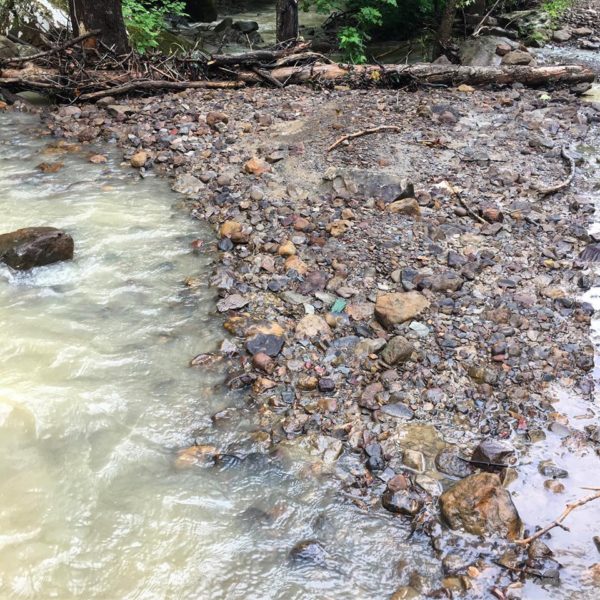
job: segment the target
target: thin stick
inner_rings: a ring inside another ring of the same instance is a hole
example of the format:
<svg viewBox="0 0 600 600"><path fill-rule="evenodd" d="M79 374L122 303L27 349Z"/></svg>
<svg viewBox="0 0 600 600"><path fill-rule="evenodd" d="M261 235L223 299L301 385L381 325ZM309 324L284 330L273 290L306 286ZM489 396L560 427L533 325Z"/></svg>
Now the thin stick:
<svg viewBox="0 0 600 600"><path fill-rule="evenodd" d="M571 156L567 154L567 148L564 146L561 151L561 155L564 160L569 164L570 171L568 176L565 180L554 186L548 187L547 188L541 187L537 188L539 192L543 195L549 195L557 192L569 186L573 180L575 173L576 168L575 161Z"/></svg>
<svg viewBox="0 0 600 600"><path fill-rule="evenodd" d="M471 208L462 197L458 191L454 186L450 185L449 188L451 192L456 198L461 205L467 212L472 218L476 220L482 224L486 225L489 223L484 218L479 215L474 211Z"/></svg>
<svg viewBox="0 0 600 600"><path fill-rule="evenodd" d="M98 35L102 31L98 29L97 30L93 30L79 36L59 46L55 47L50 50L28 56L11 58L0 61L5 64L17 64L30 61L49 56L66 49L83 41L88 38Z"/></svg>
<svg viewBox="0 0 600 600"><path fill-rule="evenodd" d="M335 141L328 149L327 152L329 153L342 144L347 141L368 135L374 134L386 131L392 131L390 132L400 133L403 131L401 127L388 125L389 126L382 126L374 128L363 130L350 134L344 136Z"/></svg>
<svg viewBox="0 0 600 600"><path fill-rule="evenodd" d="M560 527L566 529L562 524L563 522L570 513L577 508L597 499L600 498L600 490L596 493L580 499L572 503L568 503L559 517L551 523L538 531L534 534L526 538L517 540L515 543L521 545L527 545L542 536L555 527Z"/></svg>

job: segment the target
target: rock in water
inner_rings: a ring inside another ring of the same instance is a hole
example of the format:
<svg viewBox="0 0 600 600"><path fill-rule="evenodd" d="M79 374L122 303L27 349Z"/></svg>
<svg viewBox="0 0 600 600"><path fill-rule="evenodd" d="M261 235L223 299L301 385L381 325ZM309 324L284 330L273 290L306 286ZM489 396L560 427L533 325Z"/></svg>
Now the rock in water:
<svg viewBox="0 0 600 600"><path fill-rule="evenodd" d="M320 542L313 540L306 540L298 543L292 548L289 554L289 557L294 564L301 565L325 566L327 559L327 552Z"/></svg>
<svg viewBox="0 0 600 600"><path fill-rule="evenodd" d="M497 534L512 540L517 539L521 533L522 522L507 490L502 487L501 480L497 475L488 473L478 473L467 477L456 484L441 495L440 500L440 506L443 516L452 529L462 528L469 533L477 535L484 535Z"/></svg>
<svg viewBox="0 0 600 600"><path fill-rule="evenodd" d="M0 235L0 261L17 270L28 270L34 267L46 265L61 261L73 259L74 243L72 237L63 231L50 227L31 227Z"/></svg>

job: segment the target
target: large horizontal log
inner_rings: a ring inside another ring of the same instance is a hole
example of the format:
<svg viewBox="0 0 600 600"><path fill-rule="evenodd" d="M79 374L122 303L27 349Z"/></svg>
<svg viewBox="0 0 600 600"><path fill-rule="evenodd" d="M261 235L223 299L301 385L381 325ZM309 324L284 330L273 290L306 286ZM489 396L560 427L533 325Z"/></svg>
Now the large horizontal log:
<svg viewBox="0 0 600 600"><path fill-rule="evenodd" d="M457 85L462 83L475 85L520 83L532 87L554 84L574 84L594 81L595 73L589 68L577 65L548 66L473 67L467 66L423 64L378 66L370 65L317 64L307 66L294 66L277 68L270 71L271 77L283 83L300 83L326 81L346 81L352 84L367 81L387 87L394 85L402 85L412 81L431 84ZM262 80L256 73L249 71L239 72L239 78L248 83L258 83Z"/></svg>

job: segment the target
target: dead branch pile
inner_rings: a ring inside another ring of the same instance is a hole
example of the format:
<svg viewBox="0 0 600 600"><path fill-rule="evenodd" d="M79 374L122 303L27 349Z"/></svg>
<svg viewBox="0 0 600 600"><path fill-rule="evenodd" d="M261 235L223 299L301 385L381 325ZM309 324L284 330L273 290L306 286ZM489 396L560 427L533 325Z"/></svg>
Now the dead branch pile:
<svg viewBox="0 0 600 600"><path fill-rule="evenodd" d="M0 60L0 90L7 90L7 95L30 90L52 95L63 101L94 101L104 97L137 92L194 88L238 87L249 84L259 84L280 87L290 84L343 84L352 87L378 86L396 88L412 85L455 85L463 83L475 85L521 83L529 86L576 84L594 81L593 70L575 65L561 66L471 67L426 64L404 65L347 65L334 63L322 55L310 51L306 43L289 43L267 50L260 50L238 55L208 55L199 51L167 56L157 52L144 55L132 51L121 57L93 37L99 32L91 31L81 36L57 43L49 49L30 56Z"/></svg>

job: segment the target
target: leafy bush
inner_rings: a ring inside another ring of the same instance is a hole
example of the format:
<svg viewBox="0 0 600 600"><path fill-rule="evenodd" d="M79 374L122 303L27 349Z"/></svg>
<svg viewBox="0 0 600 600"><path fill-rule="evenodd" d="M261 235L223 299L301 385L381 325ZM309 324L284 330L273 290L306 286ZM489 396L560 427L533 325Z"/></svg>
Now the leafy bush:
<svg viewBox="0 0 600 600"><path fill-rule="evenodd" d="M327 13L336 12L348 12L351 16L352 25L348 25L341 28L338 34L340 46L347 60L356 63L366 63L365 44L370 38L370 31L375 27L383 25L383 15L382 11L386 8L397 8L397 0L303 0L302 6L305 11L313 5L319 12Z"/></svg>
<svg viewBox="0 0 600 600"><path fill-rule="evenodd" d="M168 15L185 16L185 2L177 0L128 0L123 0L122 7L124 20L129 33L132 46L140 52L144 52L149 49L157 47L159 43L159 35L165 28L165 17Z"/></svg>
<svg viewBox="0 0 600 600"><path fill-rule="evenodd" d="M556 24L572 4L572 0L550 0L542 4L542 9L550 18L553 24Z"/></svg>

